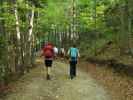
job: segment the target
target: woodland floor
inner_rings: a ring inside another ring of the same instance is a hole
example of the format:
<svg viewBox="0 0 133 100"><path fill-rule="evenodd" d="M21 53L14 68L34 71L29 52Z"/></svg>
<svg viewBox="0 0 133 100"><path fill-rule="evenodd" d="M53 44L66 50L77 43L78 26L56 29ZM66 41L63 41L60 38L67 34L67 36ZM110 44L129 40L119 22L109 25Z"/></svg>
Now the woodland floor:
<svg viewBox="0 0 133 100"><path fill-rule="evenodd" d="M60 61L56 61L54 62L52 71L53 73L52 80L47 81L45 77L45 68L43 63L43 59L37 59L37 67L31 70L31 72L25 75L20 79L17 82L13 83L12 87L13 87L11 92L7 94L4 98L0 99L1 100L112 100L112 98L109 94L109 91L102 85L98 82L90 75L84 71L78 69L78 74L76 78L72 80L70 80L68 75L69 69L69 65L66 63Z"/></svg>
<svg viewBox="0 0 133 100"><path fill-rule="evenodd" d="M97 80L98 83L108 90L109 93L111 97L111 100L133 100L133 77L129 75L128 76L125 72L124 73L122 69L120 72L120 68L118 72L117 69L118 68L110 67L107 65L102 65L92 64L85 62L81 62L79 66L80 66L80 69L84 70L87 74L88 72L88 76L90 76L96 80ZM118 67L117 65L116 67Z"/></svg>

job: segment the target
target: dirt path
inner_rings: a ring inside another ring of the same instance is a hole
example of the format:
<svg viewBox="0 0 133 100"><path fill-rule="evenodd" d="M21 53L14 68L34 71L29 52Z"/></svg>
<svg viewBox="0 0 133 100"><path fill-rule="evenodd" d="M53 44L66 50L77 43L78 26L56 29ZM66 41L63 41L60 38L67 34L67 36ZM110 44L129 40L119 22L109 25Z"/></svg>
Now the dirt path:
<svg viewBox="0 0 133 100"><path fill-rule="evenodd" d="M70 80L68 77L68 72L69 68L67 64L59 62L54 62L54 65L52 70L53 74L52 80L51 81L47 81L45 78L45 68L43 68L43 64L41 64L36 68L31 71L31 72L20 79L16 84L14 89L12 93L8 94L4 99L0 99L1 100L111 100L110 96L107 94L106 90L98 84L97 84L95 80L90 77L85 73L81 71L78 70L78 77L73 80ZM40 62L42 63L42 61Z"/></svg>

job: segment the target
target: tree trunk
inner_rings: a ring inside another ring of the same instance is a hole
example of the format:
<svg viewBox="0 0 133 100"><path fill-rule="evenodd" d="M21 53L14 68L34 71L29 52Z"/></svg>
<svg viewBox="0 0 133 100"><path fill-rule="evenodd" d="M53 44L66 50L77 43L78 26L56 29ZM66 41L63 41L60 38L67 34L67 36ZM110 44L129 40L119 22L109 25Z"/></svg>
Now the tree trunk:
<svg viewBox="0 0 133 100"><path fill-rule="evenodd" d="M16 72L20 72L20 74L23 74L24 69L22 65L22 61L21 61L23 58L23 53L21 51L21 40L20 42L21 38L20 27L19 19L18 15L17 4L15 4L14 11L15 18L16 22L16 34L17 42L15 42L16 49L16 53L15 56L16 54L15 59L15 65L16 69L15 67L16 71Z"/></svg>
<svg viewBox="0 0 133 100"><path fill-rule="evenodd" d="M33 28L34 24L33 26L34 22L34 16L35 12L34 7L32 7L30 20L29 23L30 23L28 33L28 41L26 47L26 52L25 50L26 54L26 63L25 68L26 66L26 71L29 72L29 67L33 66L32 65L31 57L32 55L32 48L33 50L32 45L34 35L33 37L34 33L33 35Z"/></svg>

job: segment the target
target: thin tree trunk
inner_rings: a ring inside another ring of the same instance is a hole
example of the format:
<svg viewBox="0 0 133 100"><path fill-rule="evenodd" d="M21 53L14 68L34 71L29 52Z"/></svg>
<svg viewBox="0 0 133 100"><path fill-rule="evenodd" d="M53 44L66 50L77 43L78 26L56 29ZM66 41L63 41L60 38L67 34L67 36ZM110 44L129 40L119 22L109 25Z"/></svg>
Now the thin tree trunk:
<svg viewBox="0 0 133 100"><path fill-rule="evenodd" d="M17 10L17 4L15 5L15 7L14 7L14 15L15 15L15 20L16 20L16 37L17 37L17 42L16 42L16 57L15 57L15 69L16 69L16 72L20 71L21 70L22 71L21 69L23 69L23 68L20 68L20 67L22 67L22 66L20 66L20 39L21 39L21 36L20 36L21 34L20 34L20 27L19 27L21 25L19 24L18 10ZM18 68L19 67L19 68Z"/></svg>
<svg viewBox="0 0 133 100"><path fill-rule="evenodd" d="M31 41L33 33L32 35L33 32L33 28L34 20L34 12L35 14L34 6L32 9L30 21L29 34L29 41Z"/></svg>
<svg viewBox="0 0 133 100"><path fill-rule="evenodd" d="M34 35L33 37L34 34L33 33L34 20L34 16L35 12L34 7L32 7L30 21L29 22L30 24L28 32L28 41L26 47L26 51L24 52L28 52L26 54L26 63L25 68L26 66L26 71L29 72L29 67L32 66L31 55L32 57L32 48L33 50L32 45Z"/></svg>
<svg viewBox="0 0 133 100"><path fill-rule="evenodd" d="M121 7L120 10L121 15L120 16L121 26L121 30L120 43L120 54L124 54L127 53L128 45L128 30L125 29L129 27L127 27L126 28L128 20L126 20L126 16L127 18L126 13L127 15L125 8L126 7ZM124 46L123 47L123 45L124 45Z"/></svg>
<svg viewBox="0 0 133 100"><path fill-rule="evenodd" d="M17 5L14 9L14 12L16 20L16 28L17 36L17 40L20 41L20 31L19 24L19 20L18 16Z"/></svg>
<svg viewBox="0 0 133 100"><path fill-rule="evenodd" d="M96 19L97 15L97 8L96 10L97 5L97 1L95 0L94 1L94 18L95 28L95 32L97 38L97 33L96 31L97 29L97 23ZM94 50L94 54L95 56L97 51L96 50L96 39L97 39L96 37L95 42Z"/></svg>
<svg viewBox="0 0 133 100"><path fill-rule="evenodd" d="M133 9L132 5L133 1L131 0L126 0L126 2L128 9L128 34L129 48L130 52L133 58L133 38L132 25L132 18L133 20L132 15Z"/></svg>

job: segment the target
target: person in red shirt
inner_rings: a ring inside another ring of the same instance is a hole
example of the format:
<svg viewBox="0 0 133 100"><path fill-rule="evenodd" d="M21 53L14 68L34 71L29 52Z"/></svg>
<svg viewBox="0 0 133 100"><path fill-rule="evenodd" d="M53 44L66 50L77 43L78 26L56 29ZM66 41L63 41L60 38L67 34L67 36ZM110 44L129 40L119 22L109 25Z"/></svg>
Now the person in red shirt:
<svg viewBox="0 0 133 100"><path fill-rule="evenodd" d="M55 54L54 53L54 45L53 47L52 43L46 43L42 49L43 53L42 52L42 57L43 55L45 60L44 63L45 61L46 71L46 79L49 80L51 79L50 74L51 74L51 70L53 59Z"/></svg>

